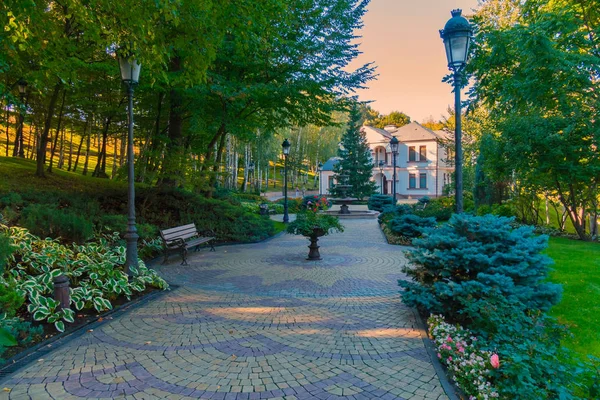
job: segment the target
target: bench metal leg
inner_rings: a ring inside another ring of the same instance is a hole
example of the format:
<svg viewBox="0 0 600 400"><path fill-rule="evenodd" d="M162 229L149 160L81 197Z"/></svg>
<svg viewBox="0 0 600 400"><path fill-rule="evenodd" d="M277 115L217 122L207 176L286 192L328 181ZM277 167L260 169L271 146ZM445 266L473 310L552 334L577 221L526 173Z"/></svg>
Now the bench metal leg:
<svg viewBox="0 0 600 400"><path fill-rule="evenodd" d="M211 247L210 251L216 251L212 242L213 241L209 242L209 243Z"/></svg>
<svg viewBox="0 0 600 400"><path fill-rule="evenodd" d="M183 248L182 255L183 260L181 264L182 265L188 265L187 260L187 252L188 254L187 248Z"/></svg>

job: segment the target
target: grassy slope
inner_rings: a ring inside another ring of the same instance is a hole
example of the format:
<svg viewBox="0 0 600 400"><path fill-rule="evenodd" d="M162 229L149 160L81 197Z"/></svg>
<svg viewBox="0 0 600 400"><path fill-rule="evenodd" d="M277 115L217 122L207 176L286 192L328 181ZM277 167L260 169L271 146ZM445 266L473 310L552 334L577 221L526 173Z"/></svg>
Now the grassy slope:
<svg viewBox="0 0 600 400"><path fill-rule="evenodd" d="M584 355L591 354L600 357L600 304L598 300L600 296L600 244L596 243L553 237L550 241L547 253L555 261L554 270L551 274L551 280L563 285L564 291L562 301L552 309L551 314L558 318L560 322L570 324L574 337L565 344L570 348Z"/></svg>
<svg viewBox="0 0 600 400"><path fill-rule="evenodd" d="M126 186L125 182L119 182L108 179L96 178L89 176L91 175L84 176L79 172L75 173L57 169L54 169L52 174L47 174L46 178L39 178L35 176L35 161L24 159L5 157L0 157L0 192L5 193L17 189L21 192L31 190L39 191L50 190L58 190L68 192L85 192L97 188L99 184L107 188L121 188L126 191Z"/></svg>

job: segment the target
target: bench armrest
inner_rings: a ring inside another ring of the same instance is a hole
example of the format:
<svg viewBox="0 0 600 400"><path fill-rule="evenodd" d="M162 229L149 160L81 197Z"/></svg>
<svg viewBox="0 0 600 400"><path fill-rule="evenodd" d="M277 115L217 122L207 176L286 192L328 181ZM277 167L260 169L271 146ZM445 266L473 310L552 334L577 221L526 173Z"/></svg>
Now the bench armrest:
<svg viewBox="0 0 600 400"><path fill-rule="evenodd" d="M181 238L177 238L167 241L165 241L165 245L168 247L181 247L185 246L185 241Z"/></svg>
<svg viewBox="0 0 600 400"><path fill-rule="evenodd" d="M201 232L200 235L206 237L215 237L216 239L216 235L215 232L211 229L206 229Z"/></svg>

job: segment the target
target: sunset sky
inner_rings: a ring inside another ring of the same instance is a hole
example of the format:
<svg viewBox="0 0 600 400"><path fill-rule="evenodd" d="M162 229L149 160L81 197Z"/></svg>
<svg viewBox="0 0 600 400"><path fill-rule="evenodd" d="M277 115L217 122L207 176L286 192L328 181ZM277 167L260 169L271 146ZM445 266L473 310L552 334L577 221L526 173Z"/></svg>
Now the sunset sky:
<svg viewBox="0 0 600 400"><path fill-rule="evenodd" d="M451 86L440 81L448 71L443 45L439 32L451 16L450 10L461 7L463 14L470 14L477 4L477 0L372 0L364 19L364 28L359 32L362 36L360 49L364 53L357 59L357 64L374 61L379 75L378 79L369 83L369 89L359 91L359 100L374 100L371 106L376 110L384 114L394 110L404 111L412 120L421 121L432 115L436 120L445 115L448 105L453 105L454 99Z"/></svg>

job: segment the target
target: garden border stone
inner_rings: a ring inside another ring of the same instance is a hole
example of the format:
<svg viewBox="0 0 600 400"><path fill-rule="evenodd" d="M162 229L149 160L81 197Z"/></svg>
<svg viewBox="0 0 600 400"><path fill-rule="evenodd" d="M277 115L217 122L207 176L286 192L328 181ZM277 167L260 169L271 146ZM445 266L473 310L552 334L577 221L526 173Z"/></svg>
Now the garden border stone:
<svg viewBox="0 0 600 400"><path fill-rule="evenodd" d="M111 310L95 317L90 321L83 324L71 331L60 333L29 348L7 360L3 366L0 366L0 386L10 375L52 351L63 344L80 337L90 329L95 329L110 320L105 319L108 317L123 315L129 311L145 304L162 296L171 290L176 290L179 286L169 284L169 290L163 290L157 289L149 293L136 298L128 302L118 306ZM104 320L99 321L100 317Z"/></svg>
<svg viewBox="0 0 600 400"><path fill-rule="evenodd" d="M460 390L447 376L446 371L437 358L434 345L427 332L427 328L420 315L416 309L410 308L415 317L417 327L426 350L444 391L450 400L459 400L462 398L456 393L461 391Z"/></svg>

